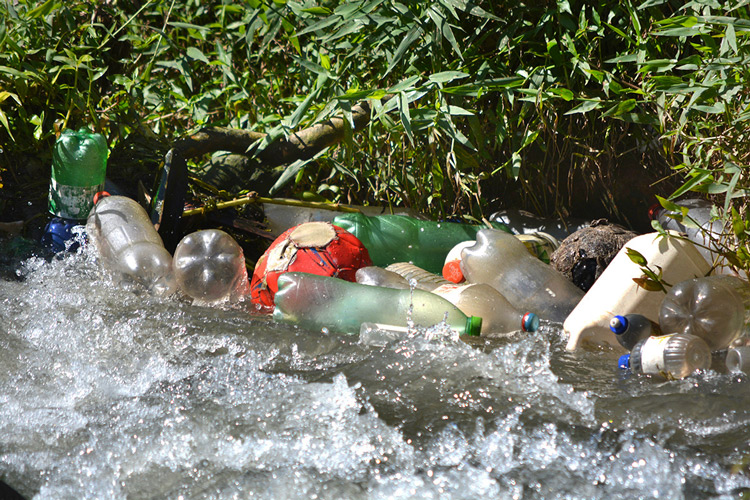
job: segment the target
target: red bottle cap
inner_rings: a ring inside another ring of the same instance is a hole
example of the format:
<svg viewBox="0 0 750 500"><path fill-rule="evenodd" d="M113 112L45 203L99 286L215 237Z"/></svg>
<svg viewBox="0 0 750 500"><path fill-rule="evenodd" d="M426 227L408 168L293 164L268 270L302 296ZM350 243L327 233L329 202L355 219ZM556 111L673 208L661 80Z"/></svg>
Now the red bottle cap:
<svg viewBox="0 0 750 500"><path fill-rule="evenodd" d="M454 283L461 283L466 280L460 267L460 260L453 260L445 263L442 270L442 274L445 279Z"/></svg>

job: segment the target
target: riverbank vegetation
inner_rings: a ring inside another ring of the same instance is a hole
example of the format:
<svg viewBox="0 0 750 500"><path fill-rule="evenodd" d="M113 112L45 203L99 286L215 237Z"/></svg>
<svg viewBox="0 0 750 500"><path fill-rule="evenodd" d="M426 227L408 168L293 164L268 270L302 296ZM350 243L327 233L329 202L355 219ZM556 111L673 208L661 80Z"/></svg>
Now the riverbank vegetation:
<svg viewBox="0 0 750 500"><path fill-rule="evenodd" d="M181 138L207 127L226 127L264 133L251 149L256 156L279 139L337 116L344 119L340 142L270 170L269 195L316 198L337 202L407 205L439 217L479 218L504 205L521 207L546 215L604 216L642 230L649 225L645 213L657 195L673 200L694 190L715 200L731 224L737 260L747 268L745 195L748 188L750 95L750 17L744 1L560 1L520 3L459 0L400 2L395 0L303 1L281 0L213 1L179 0L80 2L1 0L0 9L0 173L4 206L32 196L46 197L50 149L61 128L87 126L103 133L111 144L110 176L126 182L139 177L152 180L166 150ZM352 109L365 102L371 119L356 127ZM259 187L239 184L228 198ZM206 157L191 158L195 173Z"/></svg>

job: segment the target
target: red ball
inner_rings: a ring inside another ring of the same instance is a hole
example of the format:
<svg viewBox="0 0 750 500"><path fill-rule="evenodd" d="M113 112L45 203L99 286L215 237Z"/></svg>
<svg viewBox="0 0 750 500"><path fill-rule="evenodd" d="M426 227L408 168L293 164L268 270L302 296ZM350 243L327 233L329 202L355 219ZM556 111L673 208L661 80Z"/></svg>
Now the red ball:
<svg viewBox="0 0 750 500"><path fill-rule="evenodd" d="M368 251L357 237L342 228L326 222L307 222L291 228L281 234L258 260L251 281L251 299L253 303L266 307L273 307L275 294L278 289L277 280L282 273L293 271L335 277L354 282L357 269L372 265Z"/></svg>

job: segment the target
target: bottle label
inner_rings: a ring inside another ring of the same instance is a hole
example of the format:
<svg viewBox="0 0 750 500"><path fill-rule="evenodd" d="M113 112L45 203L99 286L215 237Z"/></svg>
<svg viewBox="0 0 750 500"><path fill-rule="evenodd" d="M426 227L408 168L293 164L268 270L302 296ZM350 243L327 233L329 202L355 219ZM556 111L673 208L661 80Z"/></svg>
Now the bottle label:
<svg viewBox="0 0 750 500"><path fill-rule="evenodd" d="M671 339L671 334L666 336L650 337L646 340L641 348L641 365L643 373L652 374L661 374L667 378L669 378L665 368L664 353L667 344Z"/></svg>
<svg viewBox="0 0 750 500"><path fill-rule="evenodd" d="M57 183L53 177L50 182L49 201L49 211L53 214L60 217L71 219L83 220L87 218L93 206L94 195L104 189L104 183L93 186L72 186Z"/></svg>

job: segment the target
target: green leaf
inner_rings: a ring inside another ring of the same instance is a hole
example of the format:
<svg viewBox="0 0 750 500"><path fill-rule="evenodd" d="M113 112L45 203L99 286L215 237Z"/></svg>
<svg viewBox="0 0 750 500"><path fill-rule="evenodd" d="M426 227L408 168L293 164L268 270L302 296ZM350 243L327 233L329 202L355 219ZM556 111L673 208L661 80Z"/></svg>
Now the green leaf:
<svg viewBox="0 0 750 500"><path fill-rule="evenodd" d="M319 7L314 7L302 9L301 12L307 13L320 16L326 16L331 14L332 12L329 8L325 7L317 6Z"/></svg>
<svg viewBox="0 0 750 500"><path fill-rule="evenodd" d="M551 88L550 92L562 98L566 101L571 101L574 97L574 93L571 91L565 88Z"/></svg>
<svg viewBox="0 0 750 500"><path fill-rule="evenodd" d="M188 47L186 54L190 59L197 60L205 63L206 64L210 64L210 62L206 56L198 49L194 47Z"/></svg>
<svg viewBox="0 0 750 500"><path fill-rule="evenodd" d="M400 43L393 56L384 76L387 76L396 66L414 41L419 37L421 30L418 25L414 25Z"/></svg>
<svg viewBox="0 0 750 500"><path fill-rule="evenodd" d="M29 19L34 19L41 16L42 17L49 15L52 10L57 8L61 6L61 3L57 3L52 0L46 0L44 3L33 9L29 11L26 15Z"/></svg>
<svg viewBox="0 0 750 500"><path fill-rule="evenodd" d="M470 76L469 74L459 71L445 71L430 75L429 80L435 83L447 83L456 80L465 78Z"/></svg>
<svg viewBox="0 0 750 500"><path fill-rule="evenodd" d="M407 98L406 93L402 92L399 95L399 102L398 100L400 118L407 136L412 144L414 143L414 140L412 132L410 115L409 110L409 103Z"/></svg>
<svg viewBox="0 0 750 500"><path fill-rule="evenodd" d="M600 108L603 104L601 100L597 98L593 98L595 99L584 100L584 102L578 106L566 112L565 115L568 115L580 113L584 113Z"/></svg>
<svg viewBox="0 0 750 500"><path fill-rule="evenodd" d="M648 262L646 258L638 251L628 247L626 247L625 252L629 259L636 264L640 266L647 266Z"/></svg>

